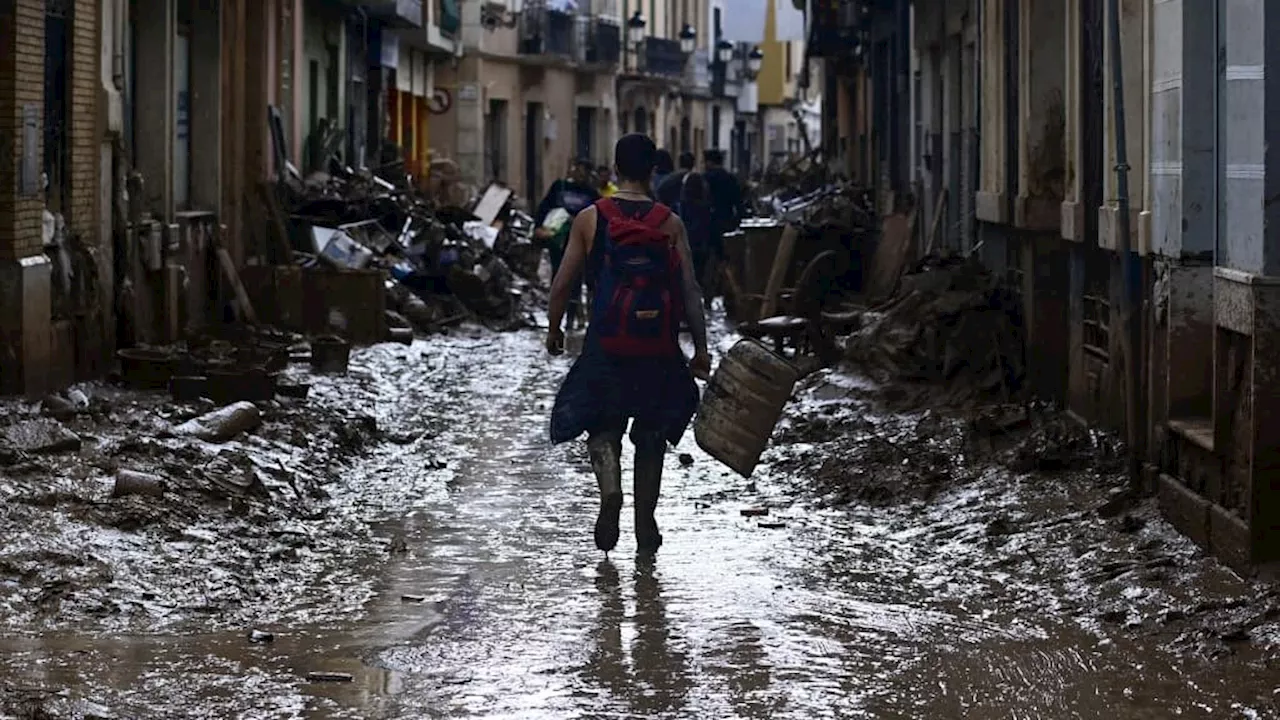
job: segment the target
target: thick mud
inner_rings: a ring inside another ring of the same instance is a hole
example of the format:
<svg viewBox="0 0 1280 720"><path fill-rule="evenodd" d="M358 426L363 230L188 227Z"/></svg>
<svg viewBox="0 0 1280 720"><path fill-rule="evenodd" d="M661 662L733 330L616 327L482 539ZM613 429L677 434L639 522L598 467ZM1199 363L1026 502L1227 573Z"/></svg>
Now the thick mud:
<svg viewBox="0 0 1280 720"><path fill-rule="evenodd" d="M18 473L0 467L0 521L10 541L0 555L0 717L221 718L1058 718L1277 717L1280 598L1270 587L1240 580L1172 531L1148 503L1121 504L1108 442L1056 424L1051 413L998 408L976 419L885 410L876 387L848 372L827 372L804 381L757 478L739 479L697 450L690 435L668 458L660 517L666 543L654 562L635 559L628 511L619 549L605 561L589 538L596 500L583 445L547 446L546 414L569 359L546 360L536 334L454 337L360 351L349 377L320 380L306 404L272 409L264 430L217 449L148 434L146 417L173 410L158 402L117 410L148 451L125 457L189 479L165 499L105 497L102 469L77 472L111 436ZM267 495L249 500L203 490L219 472L218 452L256 462ZM291 474L261 469L264 457L283 464ZM142 521L118 524L126 506ZM301 446L294 433L321 438Z"/></svg>

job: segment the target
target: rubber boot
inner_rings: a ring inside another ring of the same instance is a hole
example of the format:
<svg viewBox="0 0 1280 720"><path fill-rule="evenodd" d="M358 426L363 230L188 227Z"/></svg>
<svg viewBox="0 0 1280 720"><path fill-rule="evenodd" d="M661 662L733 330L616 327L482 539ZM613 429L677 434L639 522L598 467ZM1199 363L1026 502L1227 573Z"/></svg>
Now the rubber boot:
<svg viewBox="0 0 1280 720"><path fill-rule="evenodd" d="M589 455L593 471L597 479L600 492L600 507L594 530L595 545L602 551L608 552L616 547L619 537L619 519L623 498L621 486L621 432L592 434L588 442Z"/></svg>
<svg viewBox="0 0 1280 720"><path fill-rule="evenodd" d="M635 529L638 553L647 554L655 553L662 544L662 539L655 517L655 512L659 497L666 444L665 438L659 433L647 433L634 438L636 449L634 488L635 518Z"/></svg>

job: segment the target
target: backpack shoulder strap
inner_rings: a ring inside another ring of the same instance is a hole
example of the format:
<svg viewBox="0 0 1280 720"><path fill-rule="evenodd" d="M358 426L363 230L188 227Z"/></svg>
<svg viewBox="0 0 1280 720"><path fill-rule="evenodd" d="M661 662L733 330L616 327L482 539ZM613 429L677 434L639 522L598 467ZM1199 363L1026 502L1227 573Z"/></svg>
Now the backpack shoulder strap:
<svg viewBox="0 0 1280 720"><path fill-rule="evenodd" d="M601 198L594 203L597 208L598 213L607 221L617 221L623 217L621 210L611 198Z"/></svg>
<svg viewBox="0 0 1280 720"><path fill-rule="evenodd" d="M655 202L640 220L643 224L652 229L660 229L672 214L672 209L661 203Z"/></svg>

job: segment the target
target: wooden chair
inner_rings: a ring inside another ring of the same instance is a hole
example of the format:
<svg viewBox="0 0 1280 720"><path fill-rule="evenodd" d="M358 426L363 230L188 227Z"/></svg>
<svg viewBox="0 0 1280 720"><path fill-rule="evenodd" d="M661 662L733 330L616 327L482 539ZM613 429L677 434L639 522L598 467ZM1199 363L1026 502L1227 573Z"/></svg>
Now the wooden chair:
<svg viewBox="0 0 1280 720"><path fill-rule="evenodd" d="M804 268L794 289L780 293L778 301L779 313L742 326L739 331L745 336L760 340L769 339L777 353L785 356L789 347L797 355L816 355L826 363L836 359L837 350L830 330L835 326L845 324L849 321L840 314L823 313L823 297L830 285L826 280L833 280L840 273L839 256L835 251L824 251L815 256Z"/></svg>

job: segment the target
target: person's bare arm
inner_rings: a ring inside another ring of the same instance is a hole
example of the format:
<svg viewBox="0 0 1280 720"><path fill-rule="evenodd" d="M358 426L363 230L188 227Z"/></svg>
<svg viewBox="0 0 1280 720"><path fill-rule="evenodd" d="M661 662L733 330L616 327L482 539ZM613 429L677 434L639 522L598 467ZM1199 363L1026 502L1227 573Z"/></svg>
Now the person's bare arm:
<svg viewBox="0 0 1280 720"><path fill-rule="evenodd" d="M692 334L696 353L705 356L708 352L706 322L703 307L702 291L695 277L692 255L684 222L677 216L673 215L668 222L671 224L670 231L675 240L677 250L681 258L682 282L684 293L686 320Z"/></svg>
<svg viewBox="0 0 1280 720"><path fill-rule="evenodd" d="M576 216L571 227L566 251L558 271L553 280L549 300L548 319L553 333L559 330L565 314L573 281L583 270L594 233L597 213L595 207L588 207Z"/></svg>

